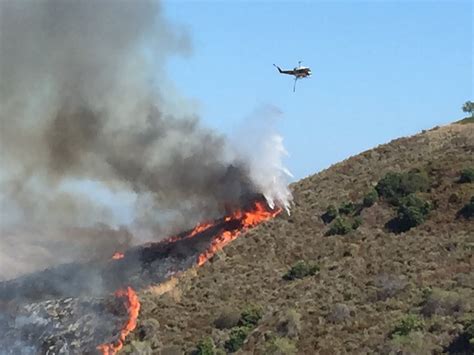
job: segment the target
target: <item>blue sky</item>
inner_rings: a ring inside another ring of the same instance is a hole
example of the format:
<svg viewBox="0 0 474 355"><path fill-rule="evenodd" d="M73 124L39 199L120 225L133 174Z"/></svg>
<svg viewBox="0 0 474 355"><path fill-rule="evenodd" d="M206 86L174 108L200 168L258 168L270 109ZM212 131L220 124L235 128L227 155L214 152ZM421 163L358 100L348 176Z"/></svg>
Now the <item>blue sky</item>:
<svg viewBox="0 0 474 355"><path fill-rule="evenodd" d="M263 1L164 1L165 16L172 22L187 29L192 37L193 53L189 58L173 58L167 69L181 93L200 101L199 114L205 125L228 135L247 117L263 105L274 105L284 113L276 123L290 154L286 164L298 179L318 171L345 158L400 136L413 134L423 129L448 123L462 117L461 105L473 97L473 7L471 1L337 1L325 2ZM278 74L272 63L288 68L294 67L299 60L312 68L313 78L298 81L296 93L292 93L292 78Z"/></svg>

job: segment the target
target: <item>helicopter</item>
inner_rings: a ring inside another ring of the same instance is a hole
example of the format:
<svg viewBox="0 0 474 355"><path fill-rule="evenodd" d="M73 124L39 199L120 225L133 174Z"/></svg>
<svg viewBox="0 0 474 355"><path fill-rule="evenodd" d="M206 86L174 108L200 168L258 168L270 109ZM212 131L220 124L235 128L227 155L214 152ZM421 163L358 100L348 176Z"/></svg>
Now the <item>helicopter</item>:
<svg viewBox="0 0 474 355"><path fill-rule="evenodd" d="M312 73L310 68L301 66L301 60L300 62L299 60L297 68L296 66L293 70L283 70L278 66L274 64L273 65L278 69L279 73L284 74L292 75L295 77L294 82L293 92L295 92L296 84L296 82L298 79L310 77Z"/></svg>

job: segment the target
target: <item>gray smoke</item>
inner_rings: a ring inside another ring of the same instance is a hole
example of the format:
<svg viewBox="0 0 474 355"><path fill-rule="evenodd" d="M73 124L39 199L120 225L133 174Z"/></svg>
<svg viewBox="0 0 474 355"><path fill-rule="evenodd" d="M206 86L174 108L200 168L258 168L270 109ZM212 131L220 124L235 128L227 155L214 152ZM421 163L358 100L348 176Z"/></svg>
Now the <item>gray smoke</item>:
<svg viewBox="0 0 474 355"><path fill-rule="evenodd" d="M164 18L159 3L149 0L98 0L48 0L26 1L0 1L0 142L1 160L0 181L1 225L0 244L0 279L50 264L88 257L110 256L116 249L122 249L141 238L157 238L223 213L228 206L238 205L247 194L260 192L257 184L252 182L249 164L238 158L222 137L202 127L197 117L172 113L177 101L181 107L191 106L190 102L174 93L172 98L167 98L166 93L175 91L165 74L165 63L170 56L191 54L190 41L186 32L168 23ZM99 198L100 191L81 194L65 188L70 182L94 182L111 193L127 193L134 201L133 222L124 227L110 206Z"/></svg>
<svg viewBox="0 0 474 355"><path fill-rule="evenodd" d="M261 164L241 147L230 146L227 139L203 127L192 111L193 102L178 95L166 73L166 62L172 55L190 55L191 49L188 34L164 20L159 3L149 0L6 0L0 2L0 281L54 265L90 259L110 259L114 252L123 251L131 245L164 237L208 219L212 219L245 202L249 195L261 193L271 201L286 205L281 180L279 155L280 145L270 155L267 148L255 150L266 164ZM94 294L101 294L110 289L109 281L92 262L82 270L77 264L62 265L47 272L35 274L0 284L0 334L0 349L20 349L25 353L41 353L43 340L30 338L26 344L8 334L20 334L25 329L35 329L44 335L43 328L53 328L42 319L22 316L13 309L11 313L3 309L2 299L21 301L21 294L32 291L32 297L47 290L45 297L74 296L74 289L83 285ZM117 264L105 262L105 269ZM252 143L254 149L259 145L258 139Z"/></svg>

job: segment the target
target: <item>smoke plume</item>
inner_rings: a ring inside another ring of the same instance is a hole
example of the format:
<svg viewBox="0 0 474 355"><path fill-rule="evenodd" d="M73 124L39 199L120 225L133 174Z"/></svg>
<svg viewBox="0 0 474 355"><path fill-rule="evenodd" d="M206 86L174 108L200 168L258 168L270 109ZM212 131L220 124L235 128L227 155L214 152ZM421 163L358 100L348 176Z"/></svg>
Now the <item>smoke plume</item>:
<svg viewBox="0 0 474 355"><path fill-rule="evenodd" d="M276 142L275 151L269 146L257 157L241 154L225 138L203 127L196 116L173 113L173 103L191 107L190 102L175 93L165 73L166 60L172 55L189 55L192 50L187 32L165 21L159 2L148 0L125 1L53 0L32 1L0 1L0 142L1 160L0 181L1 225L0 244L0 279L58 262L106 256L139 240L157 238L205 219L220 215L233 206L238 206L246 196L263 192L269 201L286 206L290 198L280 163L281 142ZM134 202L129 223L125 223L101 196L103 189L112 194L126 194ZM67 188L73 183L95 183L99 188L82 194ZM272 163L260 172L258 160L265 161L269 150ZM173 92L173 98L167 97L166 92Z"/></svg>

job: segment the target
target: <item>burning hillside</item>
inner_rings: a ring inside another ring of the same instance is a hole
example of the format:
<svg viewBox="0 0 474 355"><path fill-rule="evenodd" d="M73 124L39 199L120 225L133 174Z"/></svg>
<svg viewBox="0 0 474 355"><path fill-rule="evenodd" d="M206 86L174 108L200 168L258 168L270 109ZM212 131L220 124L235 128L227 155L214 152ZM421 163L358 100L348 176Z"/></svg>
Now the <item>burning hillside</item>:
<svg viewBox="0 0 474 355"><path fill-rule="evenodd" d="M135 329L140 308L140 303L138 297L136 293L131 287L126 287L128 288L122 290L118 290L115 294L116 297L125 299L124 304L125 309L126 307L128 319L125 324L120 331L119 337L114 343L106 344L102 344L97 347L104 355L111 355L117 353L123 346L126 337L129 333Z"/></svg>
<svg viewBox="0 0 474 355"><path fill-rule="evenodd" d="M177 94L165 73L166 64L171 56L191 53L189 33L165 20L159 1L149 0L110 2L40 0L33 2L0 2L0 148L2 152L0 242L0 353L81 353L101 350L105 354L115 353L135 325L140 306L137 292L152 285L158 285L190 268L203 265L219 250L243 232L289 208L292 197L287 185L288 172L280 161L285 153L281 138L266 124L253 139L223 136L204 127L186 99ZM260 117L274 116L278 110L258 111Z"/></svg>
<svg viewBox="0 0 474 355"><path fill-rule="evenodd" d="M65 352L90 351L96 347L105 354L113 354L120 349L126 336L135 328L140 305L136 291L158 284L192 267L201 266L219 250L247 230L279 214L281 209L270 209L263 199L249 202L247 207L240 209L221 219L200 224L191 230L160 242L134 248L121 253L116 253L108 260L85 264L73 264L47 270L17 279L0 283L0 301L4 310L1 329L0 345L5 349L10 349L13 353L21 349L41 349L51 354ZM92 289L91 285L98 285L99 275L101 287ZM107 296L116 289L115 298Z"/></svg>
<svg viewBox="0 0 474 355"><path fill-rule="evenodd" d="M187 33L165 21L159 1L149 0L106 2L41 0L36 2L1 2L0 41L0 74L0 110L2 165L0 202L2 206L0 249L0 281L59 264L107 257L118 251L187 229L204 220L213 220L242 206L254 194L264 195L270 206L276 205L288 209L291 198L287 185L288 173L280 163L284 152L281 138L266 124L252 143L237 137L226 137L203 126L195 113L187 109L187 100L175 94L166 97L170 84L163 72L169 57L190 53L190 41ZM277 110L263 110L256 115L263 117L278 114ZM174 110L176 100L182 110Z"/></svg>

